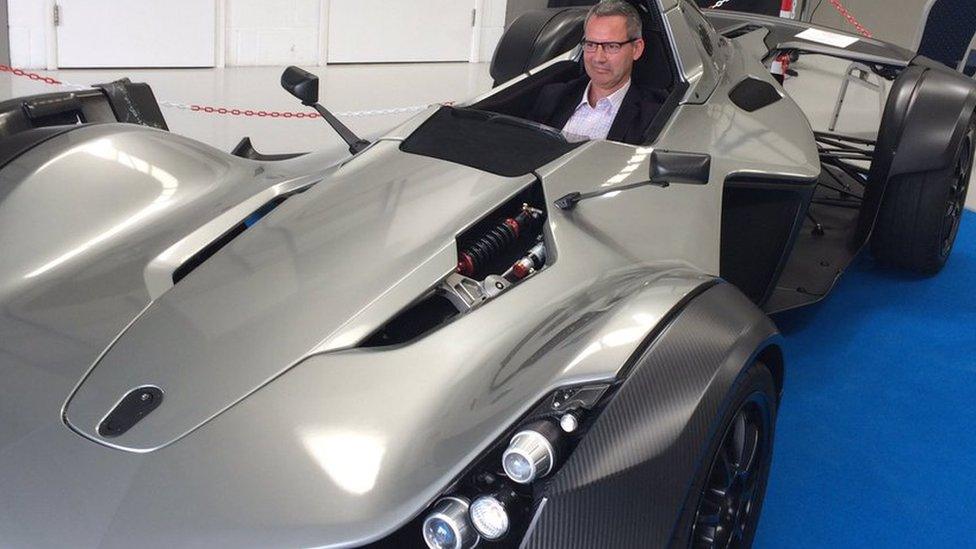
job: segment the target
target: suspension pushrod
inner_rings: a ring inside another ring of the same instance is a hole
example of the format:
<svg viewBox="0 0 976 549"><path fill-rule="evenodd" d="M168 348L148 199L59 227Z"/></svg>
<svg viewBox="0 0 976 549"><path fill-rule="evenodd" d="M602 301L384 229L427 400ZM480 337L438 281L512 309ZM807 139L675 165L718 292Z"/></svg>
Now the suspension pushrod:
<svg viewBox="0 0 976 549"><path fill-rule="evenodd" d="M872 140L863 138L859 138L833 132L819 131L814 131L814 135L818 137L824 137L841 141L848 141L872 146L876 145L876 140Z"/></svg>

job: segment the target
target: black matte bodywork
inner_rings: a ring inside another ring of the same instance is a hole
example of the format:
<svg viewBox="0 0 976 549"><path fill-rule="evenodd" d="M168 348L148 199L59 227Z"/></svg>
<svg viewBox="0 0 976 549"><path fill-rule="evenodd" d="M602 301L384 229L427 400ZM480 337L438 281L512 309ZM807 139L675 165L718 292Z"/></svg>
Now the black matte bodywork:
<svg viewBox="0 0 976 549"><path fill-rule="evenodd" d="M855 237L858 244L863 244L869 237L884 197L884 191L889 181L909 174L948 169L959 144L976 112L976 87L972 80L924 57L919 57L893 83L884 112L869 176L869 182Z"/></svg>
<svg viewBox="0 0 976 549"><path fill-rule="evenodd" d="M782 97L772 84L764 81L753 78L746 78L737 84L729 93L730 100L740 108L748 112L753 112L762 108L770 105L782 99Z"/></svg>
<svg viewBox="0 0 976 549"><path fill-rule="evenodd" d="M525 14L511 25L496 48L490 68L490 74L496 86L519 75L576 46L583 38L583 22L587 10L568 8L551 10L536 10Z"/></svg>
<svg viewBox="0 0 976 549"><path fill-rule="evenodd" d="M717 429L716 420L733 382L758 355L769 364L781 388L782 365L776 330L768 318L731 285L719 283L695 298L660 332L653 335L642 353L632 359L629 375L569 459L545 487L535 518L522 547L563 549L601 547L628 548L662 547L672 538L680 515L690 498L690 481L705 459L707 444Z"/></svg>
<svg viewBox="0 0 976 549"><path fill-rule="evenodd" d="M764 304L771 296L790 256L807 211L817 181L797 180L771 180L755 177L735 177L726 181L723 196L720 271L723 278L733 283L755 303Z"/></svg>
<svg viewBox="0 0 976 549"><path fill-rule="evenodd" d="M400 149L405 152L449 161L508 177L514 177L524 175L556 159L579 146L582 142L570 142L558 131L529 121L489 112L470 109L461 109L444 106L401 143Z"/></svg>

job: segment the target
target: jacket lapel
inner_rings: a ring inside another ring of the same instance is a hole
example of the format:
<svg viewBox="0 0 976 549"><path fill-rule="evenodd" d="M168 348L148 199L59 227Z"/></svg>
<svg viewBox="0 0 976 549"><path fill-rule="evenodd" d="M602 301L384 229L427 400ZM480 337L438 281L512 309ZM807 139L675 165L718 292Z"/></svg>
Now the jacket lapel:
<svg viewBox="0 0 976 549"><path fill-rule="evenodd" d="M633 82L624 98L613 124L610 129L607 138L609 140L624 142L628 142L632 128L639 119L641 114L641 96L639 87Z"/></svg>
<svg viewBox="0 0 976 549"><path fill-rule="evenodd" d="M590 79L584 77L572 82L568 84L557 109L553 116L551 126L557 128L563 128L575 112L577 107L582 99L583 94Z"/></svg>

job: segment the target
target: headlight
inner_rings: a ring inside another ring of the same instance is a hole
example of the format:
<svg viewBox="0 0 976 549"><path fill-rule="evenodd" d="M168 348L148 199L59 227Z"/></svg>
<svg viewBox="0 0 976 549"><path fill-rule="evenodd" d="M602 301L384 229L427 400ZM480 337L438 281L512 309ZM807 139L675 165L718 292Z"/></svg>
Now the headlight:
<svg viewBox="0 0 976 549"><path fill-rule="evenodd" d="M487 540L497 540L505 536L510 528L510 520L508 508L512 498L507 496L515 493L507 493L482 496L476 499L470 506L469 512L471 523L481 536Z"/></svg>
<svg viewBox="0 0 976 549"><path fill-rule="evenodd" d="M419 529L428 547L435 549L469 549L477 545L486 549L516 544L529 528L540 487L533 484L551 474L566 460L594 420L611 388L609 382L558 389L540 402L502 437L487 449L479 460L471 465L445 491L426 513L419 516L404 528L382 541L393 547L414 542Z"/></svg>
<svg viewBox="0 0 976 549"><path fill-rule="evenodd" d="M456 497L447 497L438 502L424 521L422 529L424 540L431 549L467 549L475 546L479 540L478 534L472 527L468 521L469 502L465 499Z"/></svg>
<svg viewBox="0 0 976 549"><path fill-rule="evenodd" d="M528 484L549 474L556 465L557 455L557 448L560 444L562 436L558 427L550 421L544 420L528 425L517 433L511 440L502 457L502 467L507 476L512 480L520 484Z"/></svg>

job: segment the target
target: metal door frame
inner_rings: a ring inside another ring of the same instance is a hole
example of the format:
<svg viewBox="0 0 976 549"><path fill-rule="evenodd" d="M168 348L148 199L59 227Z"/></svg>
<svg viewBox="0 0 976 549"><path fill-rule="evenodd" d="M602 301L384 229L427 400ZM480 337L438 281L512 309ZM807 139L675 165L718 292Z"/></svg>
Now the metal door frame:
<svg viewBox="0 0 976 549"><path fill-rule="evenodd" d="M10 65L10 50L8 9L7 0L0 0L0 64Z"/></svg>

